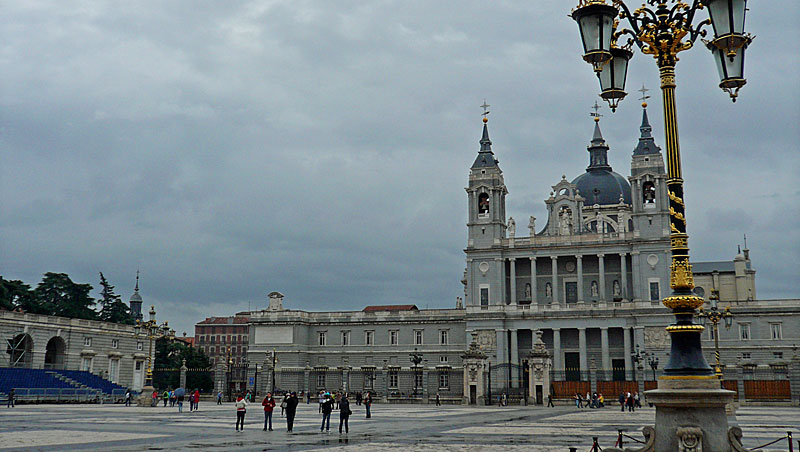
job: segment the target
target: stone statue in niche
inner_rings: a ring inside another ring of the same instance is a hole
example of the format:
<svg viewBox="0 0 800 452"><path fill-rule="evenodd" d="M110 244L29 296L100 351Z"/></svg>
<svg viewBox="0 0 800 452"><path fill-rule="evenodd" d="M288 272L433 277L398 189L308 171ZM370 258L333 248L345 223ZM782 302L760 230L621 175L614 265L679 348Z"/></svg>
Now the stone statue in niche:
<svg viewBox="0 0 800 452"><path fill-rule="evenodd" d="M527 298L531 298L531 285L530 283L526 283L525 288L525 297Z"/></svg>
<svg viewBox="0 0 800 452"><path fill-rule="evenodd" d="M559 213L559 231L560 235L570 235L572 232L572 226L573 222L571 209L566 206L562 206Z"/></svg>
<svg viewBox="0 0 800 452"><path fill-rule="evenodd" d="M530 237L534 237L535 235L535 220L536 220L535 216L530 216L529 219L529 223L528 227L530 235Z"/></svg>
<svg viewBox="0 0 800 452"><path fill-rule="evenodd" d="M550 282L547 282L545 286L545 293L547 298L552 298L552 287Z"/></svg>
<svg viewBox="0 0 800 452"><path fill-rule="evenodd" d="M515 236L516 226L515 219L514 221L513 217L509 217L507 228L508 230L508 235L509 237L513 237Z"/></svg>
<svg viewBox="0 0 800 452"><path fill-rule="evenodd" d="M618 280L614 280L613 283L613 295L616 296L621 296L621 290L620 285Z"/></svg>
<svg viewBox="0 0 800 452"><path fill-rule="evenodd" d="M593 280L591 283L591 296L596 297L598 296L598 282Z"/></svg>

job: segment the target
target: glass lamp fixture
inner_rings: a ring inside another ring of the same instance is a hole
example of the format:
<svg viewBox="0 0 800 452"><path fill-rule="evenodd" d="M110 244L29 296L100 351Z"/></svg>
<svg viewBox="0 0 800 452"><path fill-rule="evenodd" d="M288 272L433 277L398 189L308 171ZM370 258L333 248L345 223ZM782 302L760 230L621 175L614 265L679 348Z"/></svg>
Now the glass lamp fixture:
<svg viewBox="0 0 800 452"><path fill-rule="evenodd" d="M714 39L705 43L711 51L715 59L721 82L719 87L729 94L735 103L740 88L747 83L743 75L744 69L744 56L745 50L754 38L744 32L747 0L707 0L703 3L708 9L714 33Z"/></svg>
<svg viewBox="0 0 800 452"><path fill-rule="evenodd" d="M600 72L607 63L612 59L611 44L615 18L618 14L618 10L614 7L605 3L605 0L582 0L578 8L573 11L571 16L578 24L584 49L583 59L592 65L596 72Z"/></svg>
<svg viewBox="0 0 800 452"><path fill-rule="evenodd" d="M633 55L631 51L627 49L618 47L612 47L610 51L612 58L610 62L602 67L601 71L596 73L601 86L601 92L600 97L607 101L612 111L615 111L619 103L627 94L624 89L625 87L628 64Z"/></svg>

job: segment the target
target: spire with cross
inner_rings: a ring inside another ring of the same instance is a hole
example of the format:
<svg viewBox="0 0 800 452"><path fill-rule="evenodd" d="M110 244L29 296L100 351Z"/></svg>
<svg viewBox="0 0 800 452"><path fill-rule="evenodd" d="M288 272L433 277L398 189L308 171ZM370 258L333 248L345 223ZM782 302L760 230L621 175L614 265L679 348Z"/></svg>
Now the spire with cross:
<svg viewBox="0 0 800 452"><path fill-rule="evenodd" d="M642 97L641 95L640 99L642 102L642 107L645 108L647 107L647 102L645 101L651 97L645 94L650 90L646 88L644 84L643 84L642 88L638 90L638 91L642 93Z"/></svg>
<svg viewBox="0 0 800 452"><path fill-rule="evenodd" d="M589 115L593 117L595 122L599 122L601 117L604 115L600 114L599 115L599 110L601 107L597 102L596 100L594 104L591 108L595 111Z"/></svg>
<svg viewBox="0 0 800 452"><path fill-rule="evenodd" d="M482 114L484 123L488 122L488 116L491 112L487 109L491 106L487 104L486 99L484 99L484 103L479 107L483 108L483 112Z"/></svg>

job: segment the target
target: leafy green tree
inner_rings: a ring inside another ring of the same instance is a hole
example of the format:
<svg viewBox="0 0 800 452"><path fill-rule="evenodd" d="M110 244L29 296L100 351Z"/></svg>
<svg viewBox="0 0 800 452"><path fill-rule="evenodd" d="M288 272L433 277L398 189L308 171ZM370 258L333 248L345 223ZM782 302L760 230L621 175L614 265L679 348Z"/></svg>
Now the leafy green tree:
<svg viewBox="0 0 800 452"><path fill-rule="evenodd" d="M7 280L0 276L0 309L12 310L19 307L27 311L35 301L34 293L29 285L20 280Z"/></svg>
<svg viewBox="0 0 800 452"><path fill-rule="evenodd" d="M41 309L38 313L73 318L97 320L100 315L93 309L95 301L89 294L93 287L89 284L79 284L72 281L67 274L49 272L44 274L42 281L38 284L34 292Z"/></svg>
<svg viewBox="0 0 800 452"><path fill-rule="evenodd" d="M180 381L180 368L185 358L188 370L185 390L189 391L198 388L202 391L210 391L213 387L213 374L208 356L204 354L202 350L191 347L179 340L162 338L156 341L155 348L155 357L153 381L154 386L160 390L179 387Z"/></svg>
<svg viewBox="0 0 800 452"><path fill-rule="evenodd" d="M100 271L101 297L98 302L101 308L100 313L100 320L108 322L127 324L133 324L134 322L131 316L130 308L121 299L121 297L114 292L114 286L110 284Z"/></svg>

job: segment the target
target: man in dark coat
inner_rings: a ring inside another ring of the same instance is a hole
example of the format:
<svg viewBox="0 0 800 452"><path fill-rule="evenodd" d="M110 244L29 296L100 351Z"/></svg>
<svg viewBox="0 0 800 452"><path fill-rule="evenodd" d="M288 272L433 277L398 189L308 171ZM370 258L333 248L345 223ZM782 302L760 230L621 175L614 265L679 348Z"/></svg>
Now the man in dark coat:
<svg viewBox="0 0 800 452"><path fill-rule="evenodd" d="M349 433L349 416L353 413L350 409L350 403L348 399L346 394L343 394L339 403L340 415L339 433L342 434L342 427L344 424L345 434Z"/></svg>
<svg viewBox="0 0 800 452"><path fill-rule="evenodd" d="M296 410L299 402L297 396L296 392L291 392L289 396L286 400L286 404L285 411L287 422L287 431L292 433L294 418L295 420Z"/></svg>
<svg viewBox="0 0 800 452"><path fill-rule="evenodd" d="M321 407L322 411L322 422L320 430L321 432L330 430L330 419L334 404L330 393L325 393L325 399L323 402ZM327 422L327 429L326 426L326 420Z"/></svg>

